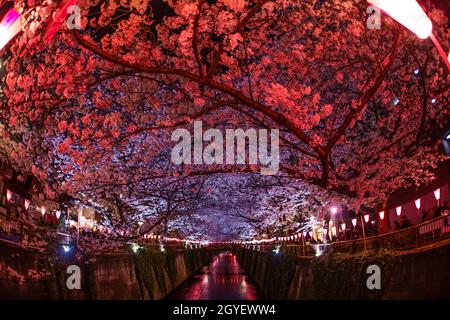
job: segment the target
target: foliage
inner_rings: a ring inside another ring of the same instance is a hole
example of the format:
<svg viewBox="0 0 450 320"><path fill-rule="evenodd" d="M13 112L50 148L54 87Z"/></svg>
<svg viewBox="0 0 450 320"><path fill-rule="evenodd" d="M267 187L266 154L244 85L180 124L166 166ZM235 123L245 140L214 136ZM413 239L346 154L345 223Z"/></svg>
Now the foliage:
<svg viewBox="0 0 450 320"><path fill-rule="evenodd" d="M364 254L349 254L335 253L331 251L326 253L322 256L312 262L313 277L314 295L315 299L380 299L383 295L384 289L390 278L392 269L396 259L395 253L385 249L374 252L368 252ZM381 270L381 290L369 290L366 285L367 278L370 276L366 271L369 265L378 265Z"/></svg>
<svg viewBox="0 0 450 320"><path fill-rule="evenodd" d="M163 276L165 261L165 254L157 250L153 250L146 247L138 251L137 255L135 256L136 266L143 278L144 284L151 299L155 299L156 297L155 288L159 288L163 293L164 284L164 280Z"/></svg>

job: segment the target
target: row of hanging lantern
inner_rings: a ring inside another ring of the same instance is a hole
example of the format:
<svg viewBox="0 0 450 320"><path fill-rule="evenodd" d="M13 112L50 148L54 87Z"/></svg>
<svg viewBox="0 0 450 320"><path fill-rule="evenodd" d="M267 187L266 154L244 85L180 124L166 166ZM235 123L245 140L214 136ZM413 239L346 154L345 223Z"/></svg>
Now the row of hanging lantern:
<svg viewBox="0 0 450 320"><path fill-rule="evenodd" d="M303 239L304 237L305 239L308 234L311 239L313 234L313 233L310 229L310 231L305 231L297 233L293 235L281 237L275 237L268 239L255 239L234 243L237 244L242 244L246 245L253 244L264 244L268 243L269 244L277 242L285 242L301 240L303 235Z"/></svg>
<svg viewBox="0 0 450 320"><path fill-rule="evenodd" d="M439 204L441 195L440 190L440 188L437 189L433 191L434 196L438 203L439 206ZM418 211L420 211L421 205L421 198L419 198L414 201L415 207L416 207ZM395 209L397 216L400 216L402 212L402 206L399 206ZM384 220L385 212L383 211L382 210L379 214L381 220ZM366 222L368 222L368 217L367 220Z"/></svg>
<svg viewBox="0 0 450 320"><path fill-rule="evenodd" d="M7 202L9 202L11 201L13 196L13 192L11 190L7 189L6 196ZM24 199L24 206L25 210L27 210L29 209L31 205L31 201L27 199ZM47 211L45 206L41 205L40 210L43 217L45 215ZM56 211L56 216L58 220L60 216L60 211Z"/></svg>
<svg viewBox="0 0 450 320"><path fill-rule="evenodd" d="M158 240L158 239L165 242L173 242L184 243L188 245L191 244L197 245L200 244L205 244L209 243L207 241L193 240L182 239L171 237L163 237L159 235L149 234L144 234L143 237L144 239L153 240Z"/></svg>
<svg viewBox="0 0 450 320"><path fill-rule="evenodd" d="M314 233L310 230L297 233L293 235L282 237L275 237L268 239L254 239L246 241L222 241L212 242L209 244L229 244L240 245L269 244L277 242L286 242L298 240L302 238L302 235L304 240L308 234L311 239ZM337 230L336 226L333 226L333 222L330 221L329 229L323 228L323 235L329 235L328 231L332 235L336 235L338 230ZM201 241L183 240L175 238L169 238L165 237L167 238L162 238L163 241L170 241L192 243L196 244L205 243ZM160 236L152 235L144 235L144 239L149 239L156 240ZM439 203L440 195L440 189L434 190L434 195L436 199ZM340 231L345 232L347 229L347 225L345 222L340 224ZM402 211L402 205L395 208L398 217L400 216ZM369 223L370 219L370 215L366 213L363 217L365 223ZM358 222L357 217L350 220L355 229ZM381 220L384 220L385 216L385 211L381 211L378 213ZM331 207L331 214L336 214L339 210L335 207ZM420 198L414 202L417 209L420 209Z"/></svg>

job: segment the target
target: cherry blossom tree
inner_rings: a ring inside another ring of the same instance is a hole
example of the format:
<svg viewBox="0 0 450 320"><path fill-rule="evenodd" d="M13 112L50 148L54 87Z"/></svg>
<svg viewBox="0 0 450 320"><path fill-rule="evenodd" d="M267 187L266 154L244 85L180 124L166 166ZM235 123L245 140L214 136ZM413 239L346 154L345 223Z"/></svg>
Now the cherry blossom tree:
<svg viewBox="0 0 450 320"><path fill-rule="evenodd" d="M3 137L17 143L17 149L10 154L17 166L28 168L49 186L53 193L66 192L75 196L81 192L113 201L121 193L123 202L131 203L131 216L156 207L155 199L160 198L163 209L154 210L159 222L166 220L173 210L167 204L169 194L177 195L182 207L174 216L181 217L201 201L211 201L208 192L199 198L186 195L194 183L197 196L204 179L220 175L234 183L236 179L248 180L256 170L251 166L213 165L174 166L170 159L172 143L169 137L175 128L191 128L194 120L202 120L205 127L223 128L280 128L281 153L280 174L285 186L301 184L302 190L292 191L307 194L309 200L320 194L322 206L328 197L337 195L357 209L361 204L373 206L395 189L433 180L433 169L445 159L438 151L436 134L448 121L449 76L431 42L417 39L413 34L388 17L383 16L381 30L367 29L367 2L352 0L309 1L225 0L212 1L200 0L137 1L123 0L82 0L77 2L81 10L81 30L68 28L63 22L55 33L55 22L60 13L61 2L20 0L14 4L25 20L24 30L9 47L2 113ZM448 19L441 10L431 9L429 15L443 44L450 43ZM267 211L258 211L256 207L244 217L251 218ZM304 200L301 205L314 207L311 201ZM249 188L249 194L258 190Z"/></svg>

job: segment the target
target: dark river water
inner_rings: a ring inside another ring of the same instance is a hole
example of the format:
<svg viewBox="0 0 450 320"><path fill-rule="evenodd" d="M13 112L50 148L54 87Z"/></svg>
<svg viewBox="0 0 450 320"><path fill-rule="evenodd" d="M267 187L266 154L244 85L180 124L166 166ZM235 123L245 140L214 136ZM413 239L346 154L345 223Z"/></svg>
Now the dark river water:
<svg viewBox="0 0 450 320"><path fill-rule="evenodd" d="M196 274L173 291L167 298L170 300L257 300L263 298L256 286L243 271L237 260L236 256L229 252L223 252L213 258L209 266L203 268L200 273Z"/></svg>

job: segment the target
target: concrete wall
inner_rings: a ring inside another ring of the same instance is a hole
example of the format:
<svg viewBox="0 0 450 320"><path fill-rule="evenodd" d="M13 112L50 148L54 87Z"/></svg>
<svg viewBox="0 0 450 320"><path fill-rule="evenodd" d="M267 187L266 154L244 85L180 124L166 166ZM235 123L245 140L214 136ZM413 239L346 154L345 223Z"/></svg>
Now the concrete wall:
<svg viewBox="0 0 450 320"><path fill-rule="evenodd" d="M238 250L238 259L246 271L262 290L265 297L270 300L300 300L313 298L311 259L300 259L289 261L282 254L266 253L249 250Z"/></svg>
<svg viewBox="0 0 450 320"><path fill-rule="evenodd" d="M28 299L41 299L45 296L42 293L42 281L23 281L21 285L18 284L29 272L29 270L36 270L39 268L38 263L39 253L35 251L21 248L14 244L5 242L0 242L0 299L20 299L25 296Z"/></svg>
<svg viewBox="0 0 450 320"><path fill-rule="evenodd" d="M238 257L245 269L260 287L267 298L276 300L287 299L301 300L306 299L443 299L450 299L450 242L441 245L419 250L393 254L389 256L389 263L378 258L376 254L371 255L367 264L379 264L381 268L381 290L368 290L365 282L369 276L366 272L367 268L361 256L343 256L340 261L339 268L332 270L331 281L325 281L315 268L316 258L289 259L281 254L257 252L243 249L238 251ZM326 256L321 259L332 259Z"/></svg>
<svg viewBox="0 0 450 320"><path fill-rule="evenodd" d="M147 265L145 270L150 270L150 285L144 281L145 276L138 265L136 254L131 253L117 254L107 254L87 257L83 262L74 262L69 259L56 261L46 254L24 249L14 245L0 242L0 299L134 299L161 299L208 262L212 255L202 249L189 251L170 251L163 254L159 253L163 260L162 265ZM79 265L81 270L81 290L68 290L66 284L67 276L66 269L69 264ZM188 253L191 257L185 257ZM153 260L149 260L151 264Z"/></svg>

